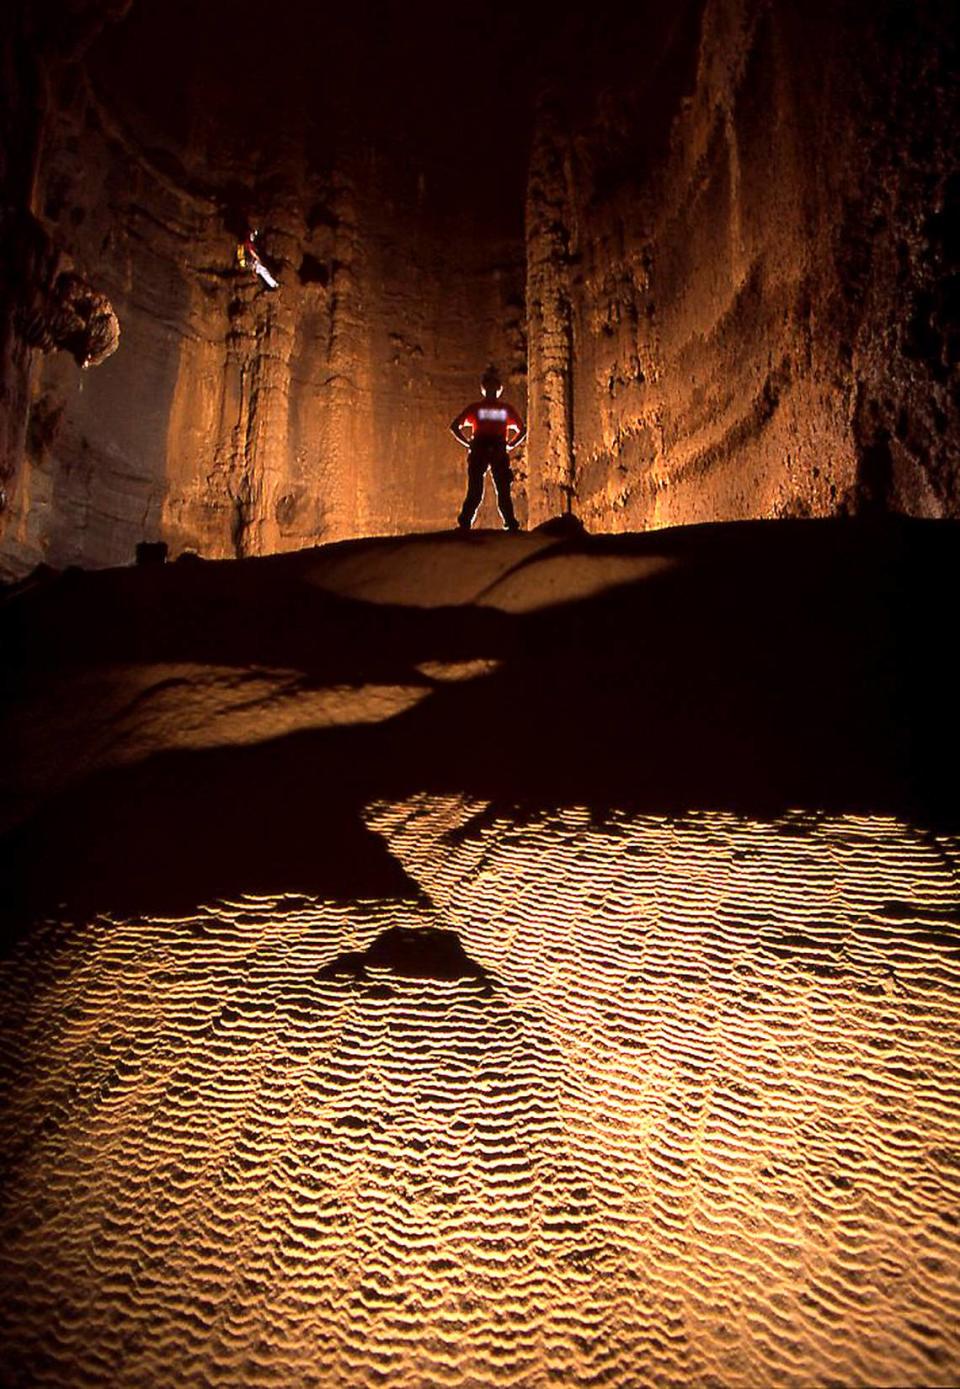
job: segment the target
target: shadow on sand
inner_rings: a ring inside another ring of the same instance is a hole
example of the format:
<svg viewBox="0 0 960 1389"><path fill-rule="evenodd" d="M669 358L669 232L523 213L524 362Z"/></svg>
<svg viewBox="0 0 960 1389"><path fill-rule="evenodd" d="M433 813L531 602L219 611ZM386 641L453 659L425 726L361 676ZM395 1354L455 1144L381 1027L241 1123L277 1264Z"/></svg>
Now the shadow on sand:
<svg viewBox="0 0 960 1389"><path fill-rule="evenodd" d="M960 528L950 523L891 520L752 523L563 541L519 561L517 577L548 553L551 565L647 554L670 562L650 577L525 612L471 604L417 607L339 597L303 581L304 556L67 576L6 604L1 625L15 680L50 681L79 665L172 661L293 668L315 686L430 683L417 668L428 662L483 660L500 663L490 676L435 686L418 706L381 724L302 730L252 746L162 752L130 768L96 771L49 801L0 843L10 925L53 910L161 913L247 892L302 891L333 898L416 897L419 891L361 819L363 805L418 792L458 793L511 808L516 817L550 804L670 814L717 808L756 818L790 810L897 814L919 825L955 823L957 759L950 667L960 584ZM470 546L472 538L433 537L437 545ZM403 542L356 542L390 547L393 564Z"/></svg>

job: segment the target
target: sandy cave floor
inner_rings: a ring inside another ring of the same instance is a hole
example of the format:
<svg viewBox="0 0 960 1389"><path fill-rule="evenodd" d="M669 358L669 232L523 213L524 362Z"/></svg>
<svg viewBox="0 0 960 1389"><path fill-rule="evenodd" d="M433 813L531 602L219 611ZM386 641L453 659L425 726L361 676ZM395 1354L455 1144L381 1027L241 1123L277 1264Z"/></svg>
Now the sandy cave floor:
<svg viewBox="0 0 960 1389"><path fill-rule="evenodd" d="M141 770L173 757L188 830L190 787L232 787L255 772L283 830L285 808L264 777L281 764L295 819L310 818L291 767L306 767L318 814L314 853L332 853L325 798L360 805L353 839L360 884L311 882L298 850L271 891L240 868L169 887L177 859L132 875L113 900L111 872L63 870L52 905L25 871L21 920L0 967L5 1011L0 1365L9 1385L949 1385L960 1373L958 1222L958 834L945 817L909 812L890 777L847 799L823 782L829 807L724 805L711 773L696 806L616 804L621 782L608 778L609 804L575 758L561 789L499 730L442 785L447 762L418 788L393 767L355 785L346 768L398 723L416 748L422 718L445 755L443 710L459 722L473 686L501 679L522 657L484 618L466 651L402 626L410 658L381 670L367 700L360 682L297 682L309 660L230 667L229 653L174 650L157 622L155 652L112 650L91 661L43 659L42 684L64 713L42 724L63 758L36 758L11 794L7 840L22 857L48 852L68 822L95 866L97 840L82 814L150 786ZM554 551L522 538L533 562L518 598L516 552L478 538L468 607L500 585L500 612L558 611L556 597L604 595L625 579L607 553ZM348 568L353 591L382 573L391 605L423 591L413 541L372 567L349 546L321 563ZM30 747L38 679L27 642L7 721ZM642 543L626 579L635 586L684 562L664 539ZM523 803L481 793L500 749ZM322 726L321 759L302 740L256 748L257 707L270 740ZM788 760L763 764L788 799L801 769ZM132 589L186 582L172 573L102 580ZM256 570L266 584L305 579L291 560ZM33 628L55 631L64 599L55 594ZM61 697L95 682L89 717ZM141 801L125 801L127 818L157 829ZM117 859L143 850L112 826ZM548 638L526 624L522 644ZM201 886L234 886L203 899Z"/></svg>

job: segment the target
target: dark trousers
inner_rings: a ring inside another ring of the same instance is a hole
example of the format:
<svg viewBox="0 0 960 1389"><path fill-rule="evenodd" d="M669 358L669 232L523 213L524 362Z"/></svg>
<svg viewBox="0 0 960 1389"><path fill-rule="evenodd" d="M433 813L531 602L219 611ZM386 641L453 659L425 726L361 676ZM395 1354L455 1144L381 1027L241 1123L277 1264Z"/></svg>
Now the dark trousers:
<svg viewBox="0 0 960 1389"><path fill-rule="evenodd" d="M488 466L492 474L496 490L498 507L504 526L510 529L517 529L517 524L510 494L512 477L505 445L496 440L478 442L470 447L468 455L468 483L466 495L457 523L464 528L470 528L483 498L485 476Z"/></svg>

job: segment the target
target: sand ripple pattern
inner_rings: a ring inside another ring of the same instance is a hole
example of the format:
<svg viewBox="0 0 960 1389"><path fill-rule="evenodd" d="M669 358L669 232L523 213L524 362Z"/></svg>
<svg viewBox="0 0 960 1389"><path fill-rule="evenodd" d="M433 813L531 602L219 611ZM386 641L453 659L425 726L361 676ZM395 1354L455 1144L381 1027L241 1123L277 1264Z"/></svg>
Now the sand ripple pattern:
<svg viewBox="0 0 960 1389"><path fill-rule="evenodd" d="M213 905L184 920L52 922L3 966L8 1040L3 1052L2 1381L8 1385L143 1386L950 1385L960 1378L958 1069L960 845L884 818L792 816L770 825L713 813L676 820L616 815L600 824L573 808L523 823L458 800L423 799L371 808L370 819L435 905L373 902L339 906L291 895ZM374 966L349 974L328 967L396 926L452 929L479 972L450 980Z"/></svg>

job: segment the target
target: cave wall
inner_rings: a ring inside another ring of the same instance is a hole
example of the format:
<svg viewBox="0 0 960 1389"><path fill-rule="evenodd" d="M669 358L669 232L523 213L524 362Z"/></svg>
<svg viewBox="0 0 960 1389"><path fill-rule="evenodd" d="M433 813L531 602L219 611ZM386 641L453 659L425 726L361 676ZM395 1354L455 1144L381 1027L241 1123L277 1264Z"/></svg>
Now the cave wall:
<svg viewBox="0 0 960 1389"><path fill-rule="evenodd" d="M118 322L106 297L76 273L76 265L36 217L44 155L53 120L54 89L64 70L79 62L104 29L124 16L131 0L74 0L63 6L55 0L13 0L0 9L0 538L6 529L28 442L28 426L40 352L58 349L70 350L78 361L101 362L116 348Z"/></svg>
<svg viewBox="0 0 960 1389"><path fill-rule="evenodd" d="M200 12L185 0L50 4L16 9L45 19L41 44L33 18L4 41L4 178L51 245L110 300L121 322L120 351L83 374L65 353L41 355L3 327L0 428L0 569L17 574L37 563L127 563L140 539L212 556L264 553L357 535L448 527L463 497L463 455L445 432L488 359L497 361L532 429L525 456L514 456L518 516L531 524L571 507L596 529L618 530L701 520L875 510L957 515L960 181L951 163L958 104L956 19L942 0L804 6L785 0L681 0L676 6L566 7L520 19L495 3L481 15L360 2L350 14L317 13L277 27L268 46L251 41L257 7L214 0ZM241 208L262 228L262 248L283 282L276 295L233 264ZM483 31L487 57L518 53L511 86L478 86L450 56L474 46ZM524 249L510 176L526 159L526 124L532 124ZM64 41L53 14L76 10L82 41ZM497 524L490 497L480 520Z"/></svg>
<svg viewBox="0 0 960 1389"><path fill-rule="evenodd" d="M542 94L527 199L531 452L544 466L531 478L530 515L535 521L570 506L592 527L620 530L705 520L888 509L928 516L959 514L960 184L952 154L957 124L957 22L945 4L803 5L780 0L690 0L663 16L640 15L633 27L584 24L558 48Z"/></svg>
<svg viewBox="0 0 960 1389"><path fill-rule="evenodd" d="M525 407L522 200L517 198L515 236L506 217L478 224L476 207L451 197L435 149L405 150L402 124L375 116L365 125L352 119L350 91L336 91L317 120L303 115L318 106L316 74L306 67L245 90L228 63L217 73L201 48L180 91L174 116L135 90L146 74L119 75L116 57L71 65L58 75L37 183L36 210L43 226L111 299L122 326L121 348L105 365L83 373L62 353L34 360L22 450L7 487L0 561L9 574L41 562L95 565L130 562L138 541L164 539L174 555L188 549L209 557L267 553L364 534L406 532L452 526L463 497L465 456L446 430L455 412L478 394L478 377L489 359L497 362L520 409ZM236 223L241 211L260 227L263 253L282 281L276 294L235 266Z"/></svg>

